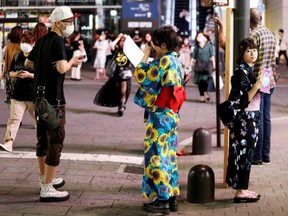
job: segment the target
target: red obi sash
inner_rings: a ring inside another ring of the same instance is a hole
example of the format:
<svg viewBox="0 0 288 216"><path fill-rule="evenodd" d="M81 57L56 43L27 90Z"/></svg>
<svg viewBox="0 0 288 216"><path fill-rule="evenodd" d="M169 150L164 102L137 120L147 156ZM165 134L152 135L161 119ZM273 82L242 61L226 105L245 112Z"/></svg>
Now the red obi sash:
<svg viewBox="0 0 288 216"><path fill-rule="evenodd" d="M172 109L175 113L179 111L182 105L186 98L186 92L183 87L169 86L164 86L166 87L162 87L161 91L156 100L154 104L156 106L163 108L167 108Z"/></svg>

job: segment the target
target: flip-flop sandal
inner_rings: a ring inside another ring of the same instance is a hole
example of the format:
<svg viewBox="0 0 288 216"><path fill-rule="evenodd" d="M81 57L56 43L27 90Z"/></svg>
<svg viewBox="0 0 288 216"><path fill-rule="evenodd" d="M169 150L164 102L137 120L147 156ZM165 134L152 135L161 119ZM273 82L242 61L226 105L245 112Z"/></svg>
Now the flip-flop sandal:
<svg viewBox="0 0 288 216"><path fill-rule="evenodd" d="M234 200L235 203L240 203L241 201L250 202L257 202L260 198L259 194L258 196L257 194L256 198L254 194L250 194L246 196L236 197L235 195Z"/></svg>

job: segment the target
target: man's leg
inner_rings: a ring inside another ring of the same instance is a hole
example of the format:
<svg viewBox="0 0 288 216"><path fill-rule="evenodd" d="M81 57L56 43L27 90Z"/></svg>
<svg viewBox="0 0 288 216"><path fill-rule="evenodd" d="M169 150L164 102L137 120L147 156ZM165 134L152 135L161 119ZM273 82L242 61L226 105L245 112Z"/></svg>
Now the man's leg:
<svg viewBox="0 0 288 216"><path fill-rule="evenodd" d="M263 122L264 102L264 93L261 93L260 111L260 120L259 127L258 140L254 149L254 152L252 164L256 165L260 164L258 165L262 164L262 155L263 141L264 129Z"/></svg>
<svg viewBox="0 0 288 216"><path fill-rule="evenodd" d="M287 67L288 65L288 59L286 51L284 52L283 52L285 59Z"/></svg>
<svg viewBox="0 0 288 216"><path fill-rule="evenodd" d="M46 164L45 165L45 173L44 177L45 175L44 183L46 184L50 184L54 181L53 180L55 177L58 166L50 166Z"/></svg>
<svg viewBox="0 0 288 216"><path fill-rule="evenodd" d="M262 157L262 161L268 163L270 163L270 155L271 137L271 118L270 114L271 110L271 97L274 91L274 87L272 90L271 88L271 94L264 94L263 119L263 138Z"/></svg>
<svg viewBox="0 0 288 216"><path fill-rule="evenodd" d="M43 176L44 176L45 172L45 160L46 156L42 157L37 157L38 162L39 174Z"/></svg>
<svg viewBox="0 0 288 216"><path fill-rule="evenodd" d="M40 176L41 188L40 197L40 201L45 202L52 202L65 201L69 199L69 193L66 191L57 191L54 186L55 180L55 176L57 168L60 162L60 157L63 146L63 142L65 137L65 131L64 127L65 123L65 107L60 107L63 113L63 117L58 127L54 130L48 131L40 124L37 125L37 137L38 141L37 146L37 154ZM65 181L61 178L62 182ZM65 185L63 183L61 186Z"/></svg>

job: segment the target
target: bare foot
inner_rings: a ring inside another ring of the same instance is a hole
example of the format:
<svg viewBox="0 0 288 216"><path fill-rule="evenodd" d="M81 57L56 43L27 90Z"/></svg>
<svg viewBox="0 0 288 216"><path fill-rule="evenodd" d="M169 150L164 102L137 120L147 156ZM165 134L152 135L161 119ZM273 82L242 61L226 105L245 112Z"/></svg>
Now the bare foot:
<svg viewBox="0 0 288 216"><path fill-rule="evenodd" d="M257 192L246 190L238 190L235 195L235 197L246 197L255 198L259 197L259 194L255 193Z"/></svg>

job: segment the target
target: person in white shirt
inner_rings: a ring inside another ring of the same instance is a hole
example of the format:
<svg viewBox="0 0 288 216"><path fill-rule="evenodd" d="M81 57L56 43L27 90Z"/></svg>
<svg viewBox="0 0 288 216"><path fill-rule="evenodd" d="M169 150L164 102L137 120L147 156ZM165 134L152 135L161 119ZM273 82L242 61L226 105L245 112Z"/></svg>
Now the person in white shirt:
<svg viewBox="0 0 288 216"><path fill-rule="evenodd" d="M98 50L97 51L96 57L94 62L94 66L96 69L96 75L94 79L95 80L99 80L100 78L99 73L102 72L104 80L105 79L107 79L105 66L107 55L107 50L111 48L110 47L109 40L106 39L106 34L104 33L102 33L98 40L95 43L93 47L93 48Z"/></svg>
<svg viewBox="0 0 288 216"><path fill-rule="evenodd" d="M287 48L288 46L288 40L285 34L284 35L284 31L283 29L279 29L279 33L278 31L279 37L279 47L278 58L276 60L277 65L279 65L279 62L282 55L284 55L284 57L286 61L286 65L288 66Z"/></svg>

